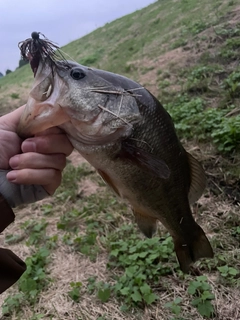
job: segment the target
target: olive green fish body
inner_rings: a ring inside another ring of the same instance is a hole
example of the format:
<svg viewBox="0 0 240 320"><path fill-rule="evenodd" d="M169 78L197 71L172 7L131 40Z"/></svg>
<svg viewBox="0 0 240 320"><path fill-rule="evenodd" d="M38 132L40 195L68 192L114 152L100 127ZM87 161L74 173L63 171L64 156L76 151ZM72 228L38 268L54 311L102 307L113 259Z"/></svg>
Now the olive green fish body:
<svg viewBox="0 0 240 320"><path fill-rule="evenodd" d="M204 188L205 180L204 173L199 163L185 151L176 134L171 117L155 97L137 83L122 76L100 70L92 69L70 62L71 68L67 69L55 67L53 72L48 70L47 66L41 65L37 73L35 83L31 92L26 111L19 128L20 135L30 135L54 125L60 126L68 135L74 147L91 163L106 182L120 197L127 200L131 204L138 226L147 237L151 237L156 230L156 223L158 219L167 228L173 238L178 259L182 270L187 272L191 264L198 259L204 257L212 257L213 253L211 246L200 226L194 220L191 211L190 204L200 197Z"/></svg>

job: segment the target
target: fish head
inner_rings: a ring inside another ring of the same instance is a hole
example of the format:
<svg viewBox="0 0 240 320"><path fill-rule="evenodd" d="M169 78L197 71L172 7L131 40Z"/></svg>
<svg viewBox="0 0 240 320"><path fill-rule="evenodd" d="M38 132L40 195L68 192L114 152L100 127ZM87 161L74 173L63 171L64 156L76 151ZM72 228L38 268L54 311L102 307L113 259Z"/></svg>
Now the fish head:
<svg viewBox="0 0 240 320"><path fill-rule="evenodd" d="M121 137L128 136L132 130L133 124L141 120L141 116L136 99L134 94L123 87L121 76L116 75L103 71L87 67L68 60L67 64L60 61L53 65L48 64L40 60L32 89L24 111L19 122L18 131L19 136L24 138L32 136L42 131L55 126L61 127L73 138L86 144L102 144L113 141Z"/></svg>

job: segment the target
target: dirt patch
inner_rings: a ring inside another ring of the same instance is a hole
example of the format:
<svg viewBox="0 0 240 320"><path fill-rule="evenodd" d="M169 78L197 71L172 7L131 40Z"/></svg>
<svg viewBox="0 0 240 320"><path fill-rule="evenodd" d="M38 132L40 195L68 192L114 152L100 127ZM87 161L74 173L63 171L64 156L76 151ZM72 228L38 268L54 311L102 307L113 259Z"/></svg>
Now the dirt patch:
<svg viewBox="0 0 240 320"><path fill-rule="evenodd" d="M211 27L199 33L191 39L189 39L186 45L166 52L157 57L152 59L145 57L143 59L129 62L129 64L140 70L142 68L151 69L143 75L140 71L138 74L138 82L142 83L152 93L157 96L159 93L160 89L158 85L158 70L170 70L169 82L174 84L176 82L175 74L175 70L178 71L184 68L189 68L195 65L201 57L203 53L207 52L214 57L219 51L219 46L225 39L216 33L215 27ZM224 17L220 26L224 26L227 28L234 28L239 23L240 5ZM170 84L169 89L172 91L181 91L179 86L175 87ZM239 65L237 61L225 67L232 68L233 64ZM170 44L165 44L167 50ZM164 50L163 46L160 50ZM215 58L213 62L217 62Z"/></svg>
<svg viewBox="0 0 240 320"><path fill-rule="evenodd" d="M82 196L88 197L89 196L97 192L100 188L98 185L91 180L90 179L86 179L82 181L81 180L81 184L80 182L78 188L78 193Z"/></svg>
<svg viewBox="0 0 240 320"><path fill-rule="evenodd" d="M97 192L100 188L98 184L94 181L88 178L81 180L78 185L78 195L82 197L87 197ZM68 159L71 163L73 166L78 167L82 165L83 164L88 167L91 168L93 168L81 155L80 153L75 150L74 150L70 156L69 155Z"/></svg>

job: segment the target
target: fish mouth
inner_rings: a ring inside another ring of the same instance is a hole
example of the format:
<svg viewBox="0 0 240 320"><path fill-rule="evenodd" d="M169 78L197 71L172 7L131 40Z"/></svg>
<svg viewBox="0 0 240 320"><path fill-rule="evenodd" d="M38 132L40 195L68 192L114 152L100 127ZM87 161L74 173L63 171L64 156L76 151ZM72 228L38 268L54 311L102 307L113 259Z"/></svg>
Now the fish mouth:
<svg viewBox="0 0 240 320"><path fill-rule="evenodd" d="M70 120L67 114L65 113L60 105L55 106L50 103L38 103L33 99L29 99L21 116L17 129L17 133L21 138L25 139L45 130L52 127L59 126L66 122Z"/></svg>
<svg viewBox="0 0 240 320"><path fill-rule="evenodd" d="M58 91L60 92L62 85L61 79L57 77L53 77L52 71L50 67L43 66L43 63L40 62L36 71L36 78L38 79L30 93L29 98L21 116L20 119L17 130L17 134L24 139L32 136L49 128L57 126L69 121L70 119L67 113L57 101L59 97Z"/></svg>

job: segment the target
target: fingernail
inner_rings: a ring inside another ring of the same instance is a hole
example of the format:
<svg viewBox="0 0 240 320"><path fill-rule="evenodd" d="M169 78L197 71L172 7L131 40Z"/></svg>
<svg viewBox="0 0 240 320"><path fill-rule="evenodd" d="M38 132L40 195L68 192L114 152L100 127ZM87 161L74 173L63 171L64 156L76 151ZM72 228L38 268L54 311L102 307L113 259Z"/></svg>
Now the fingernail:
<svg viewBox="0 0 240 320"><path fill-rule="evenodd" d="M9 181L11 182L15 182L17 177L17 176L16 172L12 171L8 172L6 176Z"/></svg>
<svg viewBox="0 0 240 320"><path fill-rule="evenodd" d="M29 139L25 140L22 144L22 150L24 153L27 152L36 152L36 146L35 142Z"/></svg>
<svg viewBox="0 0 240 320"><path fill-rule="evenodd" d="M15 156L11 158L10 157L9 164L10 165L12 169L17 169L19 164L19 155L17 155Z"/></svg>

